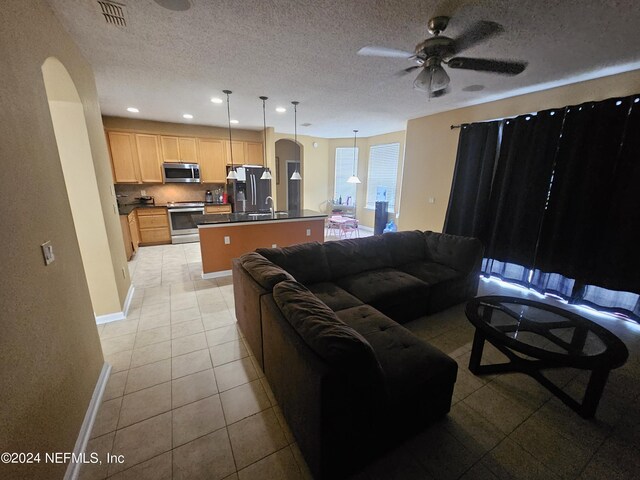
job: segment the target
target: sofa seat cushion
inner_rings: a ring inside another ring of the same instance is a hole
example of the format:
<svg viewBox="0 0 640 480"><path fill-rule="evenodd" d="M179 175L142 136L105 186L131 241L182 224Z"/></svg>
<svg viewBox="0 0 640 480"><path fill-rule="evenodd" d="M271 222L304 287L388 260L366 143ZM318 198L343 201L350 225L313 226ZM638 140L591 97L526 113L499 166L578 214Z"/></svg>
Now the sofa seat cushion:
<svg viewBox="0 0 640 480"><path fill-rule="evenodd" d="M389 398L396 403L404 398L412 398L417 395L421 398L434 394L437 385L449 385L454 382L457 374L457 365L455 361L439 350L418 338L408 330L368 305L363 305L339 311L335 314L346 324L359 333L372 347L381 366Z"/></svg>
<svg viewBox="0 0 640 480"><path fill-rule="evenodd" d="M398 269L413 276L418 278L428 284L433 285L438 283L456 278L463 277L460 273L454 269L445 265L429 261L422 261L401 265Z"/></svg>
<svg viewBox="0 0 640 480"><path fill-rule="evenodd" d="M285 281L276 285L273 291L273 298L285 318L304 341L319 357L348 376L364 383L375 383L382 386L382 376L379 363L371 346L359 333L344 323L322 302L305 287L297 282Z"/></svg>
<svg viewBox="0 0 640 480"><path fill-rule="evenodd" d="M323 245L317 242L310 242L282 248L260 248L255 251L260 254L272 262L281 267L288 272L299 282L305 285L320 282L330 281L331 277L329 266Z"/></svg>
<svg viewBox="0 0 640 480"><path fill-rule="evenodd" d="M339 286L365 303L374 307L398 322L403 323L426 314L430 288L428 284L413 276L393 268L383 268L376 270L367 271L341 278L335 281Z"/></svg>
<svg viewBox="0 0 640 480"><path fill-rule="evenodd" d="M360 300L335 284L330 282L323 282L306 286L309 290L334 312L340 310L364 304Z"/></svg>
<svg viewBox="0 0 640 480"><path fill-rule="evenodd" d="M259 285L268 290L272 290L275 285L280 282L286 280L295 280L290 274L261 255L254 252L250 252L240 257L240 262L242 266Z"/></svg>

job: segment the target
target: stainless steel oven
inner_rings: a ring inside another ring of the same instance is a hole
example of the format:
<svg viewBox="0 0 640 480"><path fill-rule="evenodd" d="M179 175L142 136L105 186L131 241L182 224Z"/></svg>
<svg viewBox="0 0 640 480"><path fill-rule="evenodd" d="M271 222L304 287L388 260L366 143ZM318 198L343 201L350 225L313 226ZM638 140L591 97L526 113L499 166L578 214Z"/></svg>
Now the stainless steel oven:
<svg viewBox="0 0 640 480"><path fill-rule="evenodd" d="M167 204L172 244L194 242L199 241L199 237L197 225L193 219L193 215L202 215L205 211L203 202L172 202Z"/></svg>

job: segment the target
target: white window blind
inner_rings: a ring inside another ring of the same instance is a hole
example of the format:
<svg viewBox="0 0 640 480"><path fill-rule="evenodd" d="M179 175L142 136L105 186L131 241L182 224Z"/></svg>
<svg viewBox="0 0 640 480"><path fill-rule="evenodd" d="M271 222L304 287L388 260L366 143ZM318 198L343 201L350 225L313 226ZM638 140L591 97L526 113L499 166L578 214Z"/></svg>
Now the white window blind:
<svg viewBox="0 0 640 480"><path fill-rule="evenodd" d="M366 207L371 209L375 208L379 188L381 192L386 191L386 199L389 203L388 207L388 211L394 211L396 194L400 143L392 143L391 144L375 145L370 148L367 188Z"/></svg>
<svg viewBox="0 0 640 480"><path fill-rule="evenodd" d="M347 204L347 200L349 200L349 205L353 205L355 200L356 190L355 184L347 183L347 179L352 176L354 171L357 171L357 165L358 149L356 146L355 153L355 169L354 166L354 148L336 148L335 163L335 175L334 202L338 203L341 198L343 204Z"/></svg>

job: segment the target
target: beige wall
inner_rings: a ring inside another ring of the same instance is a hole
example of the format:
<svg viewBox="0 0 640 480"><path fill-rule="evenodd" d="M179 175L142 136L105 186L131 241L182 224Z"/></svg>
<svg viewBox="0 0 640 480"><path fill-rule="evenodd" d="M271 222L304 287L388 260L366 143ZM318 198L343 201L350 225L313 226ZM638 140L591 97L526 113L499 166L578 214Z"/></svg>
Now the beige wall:
<svg viewBox="0 0 640 480"><path fill-rule="evenodd" d="M329 140L305 135L298 135L297 140L301 148L302 208L325 212L330 193L327 186L329 181L328 168L328 162ZM294 136L275 132L272 127L267 127L267 164L273 173L275 170L275 141L282 139L293 140ZM276 180L273 176L272 185L272 192L276 191ZM281 205L278 201L276 208L283 209L285 205Z"/></svg>
<svg viewBox="0 0 640 480"><path fill-rule="evenodd" d="M48 58L42 68L58 150L62 166L76 232L95 316L113 314L123 310L118 293L101 205L82 104L72 81L63 65L56 58Z"/></svg>
<svg viewBox="0 0 640 480"><path fill-rule="evenodd" d="M398 225L401 230L416 229L441 231L444 223L456 158L459 129L451 130L450 125L502 118L589 101L634 94L640 92L640 70L556 88L424 117L408 121L406 141L405 167L402 184L402 198ZM435 198L435 203L428 203L429 196Z"/></svg>
<svg viewBox="0 0 640 480"><path fill-rule="evenodd" d="M357 200L356 204L357 212L357 217L361 225L373 228L374 224L374 210L366 208L367 178L368 178L369 158L370 146L392 143L400 143L398 176L397 180L398 192L395 210L394 213L389 212L389 220L395 217L395 212L398 211L401 195L400 188L403 171L403 160L405 145L405 131L399 131L386 134L369 137L358 138L357 143L358 151L357 174L362 183L357 186ZM335 184L335 152L336 148L353 148L353 137L349 138L332 139L328 142L330 146L329 151L328 165L329 173L329 199L333 196Z"/></svg>
<svg viewBox="0 0 640 480"><path fill-rule="evenodd" d="M102 353L64 181L41 70L43 64L49 56L56 56L68 70L82 99L94 161L108 162L93 75L90 68L44 1L8 0L0 11L0 112L0 155L3 171L0 181L0 199L3 205L0 215L0 234L2 274L0 278L0 386L0 450L16 452L59 452L72 451L103 362ZM1 465L2 478L62 478L67 465L43 463L36 465ZM51 239L57 260L50 266L44 266L40 245ZM96 166L96 176L102 175ZM105 187L99 178L99 188Z"/></svg>

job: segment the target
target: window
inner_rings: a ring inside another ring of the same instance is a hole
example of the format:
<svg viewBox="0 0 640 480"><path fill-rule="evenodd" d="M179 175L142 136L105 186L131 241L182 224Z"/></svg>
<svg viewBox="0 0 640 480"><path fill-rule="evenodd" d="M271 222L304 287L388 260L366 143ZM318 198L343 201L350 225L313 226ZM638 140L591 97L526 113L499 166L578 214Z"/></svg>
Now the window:
<svg viewBox="0 0 640 480"><path fill-rule="evenodd" d="M374 145L370 149L367 188L366 207L370 209L374 209L378 195L385 198L389 202L388 211L393 212L395 208L398 166L400 145L399 143L390 143L392 144Z"/></svg>
<svg viewBox="0 0 640 480"><path fill-rule="evenodd" d="M356 146L355 153L355 166L354 163L354 148L336 148L335 165L335 173L334 202L338 203L341 198L343 204L353 205L355 200L356 188L356 184L347 183L347 179L352 176L354 171L357 171L358 148Z"/></svg>

